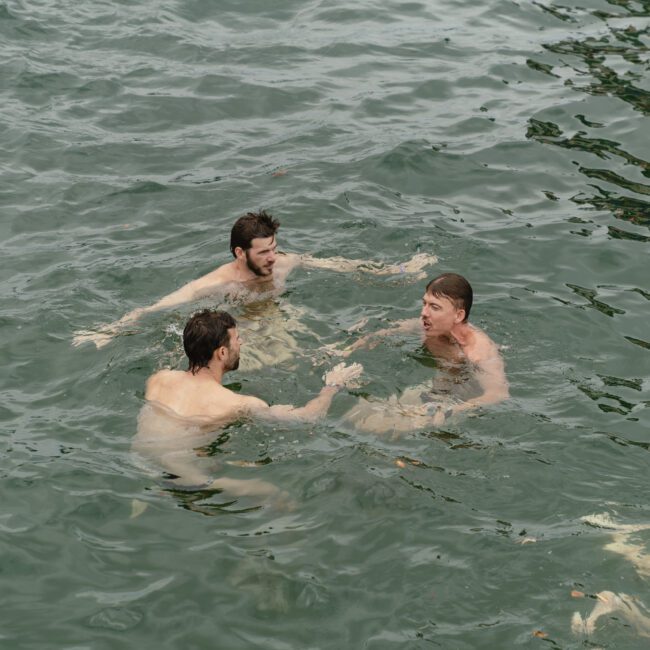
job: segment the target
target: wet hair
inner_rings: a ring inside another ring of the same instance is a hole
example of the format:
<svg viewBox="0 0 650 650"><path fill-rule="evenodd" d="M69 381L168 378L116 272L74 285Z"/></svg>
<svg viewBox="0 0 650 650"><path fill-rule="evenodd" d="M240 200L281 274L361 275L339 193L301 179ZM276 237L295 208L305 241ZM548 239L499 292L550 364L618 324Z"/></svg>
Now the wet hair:
<svg viewBox="0 0 650 650"><path fill-rule="evenodd" d="M257 212L250 212L239 218L233 226L231 231L230 250L235 258L235 247L240 247L245 251L249 250L252 245L252 240L256 238L266 238L274 236L281 223L264 210Z"/></svg>
<svg viewBox="0 0 650 650"><path fill-rule="evenodd" d="M230 347L230 337L229 330L236 327L236 321L229 313L221 311L214 311L206 309L193 315L185 326L183 334L183 344L185 352L189 360L189 370L195 375L201 368L207 367L212 358L215 350L222 346Z"/></svg>
<svg viewBox="0 0 650 650"><path fill-rule="evenodd" d="M465 315L463 322L467 322L468 320L473 301L473 291L471 286L467 280L461 275L453 273L445 273L436 277L427 284L425 292L437 297L444 297L450 300L457 309L464 309Z"/></svg>

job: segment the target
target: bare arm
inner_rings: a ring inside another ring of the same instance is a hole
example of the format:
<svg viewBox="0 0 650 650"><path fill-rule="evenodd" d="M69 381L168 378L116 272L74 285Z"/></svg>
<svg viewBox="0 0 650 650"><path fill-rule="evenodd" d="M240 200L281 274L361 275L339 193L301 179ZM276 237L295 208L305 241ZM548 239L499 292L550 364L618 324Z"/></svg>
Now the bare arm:
<svg viewBox="0 0 650 650"><path fill-rule="evenodd" d="M505 374L503 359L498 355L476 365L476 376L483 392L480 396L468 400L454 408L455 412L482 406L494 404L504 401L509 398L509 386Z"/></svg>
<svg viewBox="0 0 650 650"><path fill-rule="evenodd" d="M147 440L146 435L139 434L134 442L133 448L142 455L153 459L170 473L174 475L173 484L182 489L215 489L224 490L234 495L278 495L278 489L274 486L258 479L241 480L224 477L213 479L201 466L201 458L197 457L194 445L184 436L171 436L164 440ZM345 365L341 363L324 375L325 385L318 395L302 407L297 408L291 405L280 405L270 406L261 399L250 396L237 396L234 408L237 412L250 414L265 419L302 422L312 422L325 415L335 395L341 387L349 384L362 373L360 364ZM148 412L144 408L141 417Z"/></svg>
<svg viewBox="0 0 650 650"><path fill-rule="evenodd" d="M421 279L426 276L423 270L426 266L437 263L436 256L423 253L415 254L412 259L400 264L386 264L363 260L352 260L342 257L316 258L308 254L299 255L287 254L287 256L292 263L292 268L299 265L309 268L325 269L341 272L347 272L362 271L377 275L416 274L412 279Z"/></svg>
<svg viewBox="0 0 650 650"><path fill-rule="evenodd" d="M134 323L144 314L161 310L197 300L202 297L218 290L226 283L218 269L187 284L151 305L147 307L134 309L118 320L100 327L98 331L81 330L76 332L73 338L73 345L78 346L85 342L94 342L98 349L107 344L121 328Z"/></svg>
<svg viewBox="0 0 650 650"><path fill-rule="evenodd" d="M483 391L481 395L445 409L441 408L434 416L434 424L439 425L452 415L479 407L498 403L509 398L509 385L505 373L504 361L494 345L493 353L486 359L475 361L475 369L476 377Z"/></svg>
<svg viewBox="0 0 650 650"><path fill-rule="evenodd" d="M395 323L391 326L365 335L347 347L340 350L334 346L325 347L326 351L334 355L346 358L353 352L359 349L364 348L372 349L378 345L382 337L398 334L409 334L418 332L419 328L419 319L407 319Z"/></svg>
<svg viewBox="0 0 650 650"><path fill-rule="evenodd" d="M334 396L338 391L340 387L332 386L324 386L316 397L312 399L302 407L295 407L291 405L276 405L268 407L268 411L258 413L262 417L266 417L272 419L302 421L305 422L313 422L324 416L327 412Z"/></svg>
<svg viewBox="0 0 650 650"><path fill-rule="evenodd" d="M277 405L271 406L256 398L249 398L255 401L249 403L252 413L260 418L290 421L313 422L325 415L330 407L333 397L341 388L352 384L355 379L359 377L363 369L361 365L357 363L346 366L340 363L324 375L325 385L321 390L319 394L302 407L296 407L292 405Z"/></svg>

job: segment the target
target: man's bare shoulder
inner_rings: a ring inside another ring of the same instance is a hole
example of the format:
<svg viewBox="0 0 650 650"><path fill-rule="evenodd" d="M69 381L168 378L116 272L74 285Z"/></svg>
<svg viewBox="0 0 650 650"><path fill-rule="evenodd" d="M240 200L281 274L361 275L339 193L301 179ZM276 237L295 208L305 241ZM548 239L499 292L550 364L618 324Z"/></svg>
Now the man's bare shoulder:
<svg viewBox="0 0 650 650"><path fill-rule="evenodd" d="M492 359L500 359L500 354L498 345L481 329L471 324L472 332L472 339L470 343L465 349L465 353L470 362L477 364L481 364Z"/></svg>
<svg viewBox="0 0 650 650"><path fill-rule="evenodd" d="M167 369L163 369L150 376L147 382L147 387L164 385L179 382L186 373L183 371Z"/></svg>
<svg viewBox="0 0 650 650"><path fill-rule="evenodd" d="M183 381L184 372L182 371L167 369L163 369L150 376L146 383L145 398L149 400L154 400L156 399L155 395L161 390L176 385Z"/></svg>
<svg viewBox="0 0 650 650"><path fill-rule="evenodd" d="M198 288L205 286L208 286L216 284L224 284L236 281L236 271L232 262L229 262L222 265L194 281Z"/></svg>

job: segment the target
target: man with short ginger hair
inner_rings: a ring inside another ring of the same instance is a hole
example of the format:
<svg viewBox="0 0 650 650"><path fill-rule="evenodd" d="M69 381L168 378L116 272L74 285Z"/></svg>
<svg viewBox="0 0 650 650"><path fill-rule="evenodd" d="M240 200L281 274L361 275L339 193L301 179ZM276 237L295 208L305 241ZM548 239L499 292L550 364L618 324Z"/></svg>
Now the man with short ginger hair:
<svg viewBox="0 0 650 650"><path fill-rule="evenodd" d="M472 287L463 276L453 273L444 273L427 284L422 300L420 318L401 321L390 327L365 336L339 354L346 357L359 348L376 346L382 336L399 333L420 334L424 348L435 358L452 363L467 365L481 392L473 397L452 403L436 397L435 391L428 393L424 401L422 387L404 390L403 396L411 397L410 393L417 394L417 400L405 405L405 399L396 398L388 402L405 416L402 422L395 416L395 426L407 430L416 426L424 426L428 422L438 426L454 414L503 401L509 397L509 389L502 358L498 347L484 331L469 323L469 316L473 301ZM390 417L384 415L383 419L358 412L354 418L362 428L373 429L384 426Z"/></svg>

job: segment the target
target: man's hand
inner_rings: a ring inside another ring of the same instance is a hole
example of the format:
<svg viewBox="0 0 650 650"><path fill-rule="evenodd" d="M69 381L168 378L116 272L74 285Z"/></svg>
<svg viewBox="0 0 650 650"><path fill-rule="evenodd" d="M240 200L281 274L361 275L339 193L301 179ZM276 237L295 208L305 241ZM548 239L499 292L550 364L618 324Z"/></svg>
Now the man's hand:
<svg viewBox="0 0 650 650"><path fill-rule="evenodd" d="M337 387L349 387L353 385L355 379L358 379L363 371L363 366L359 363L354 363L348 366L347 366L342 362L326 373L323 377L326 386Z"/></svg>
<svg viewBox="0 0 650 650"><path fill-rule="evenodd" d="M414 279L423 279L427 276L423 269L427 266L436 264L438 260L436 256L423 253L418 253L410 260L401 264L388 267L392 273L409 274L415 274Z"/></svg>
<svg viewBox="0 0 650 650"><path fill-rule="evenodd" d="M91 342L95 344L98 350L109 343L117 334L120 329L126 325L132 324L147 311L145 308L136 308L117 321L110 324L103 325L99 331L83 330L79 330L74 333L72 344L74 347L78 347L84 343Z"/></svg>
<svg viewBox="0 0 650 650"><path fill-rule="evenodd" d="M73 347L78 347L85 343L90 342L94 343L98 349L100 349L109 343L112 339L114 335L114 332L105 331L103 332L96 332L88 330L79 330L74 333L72 341Z"/></svg>

